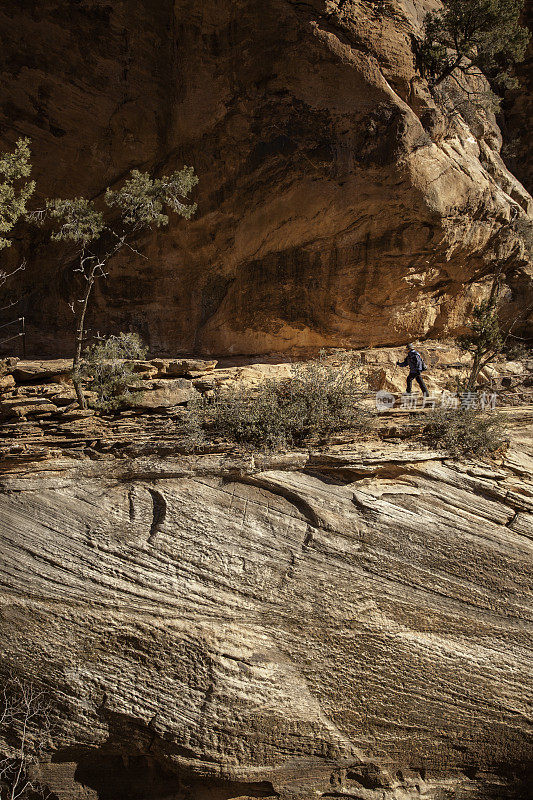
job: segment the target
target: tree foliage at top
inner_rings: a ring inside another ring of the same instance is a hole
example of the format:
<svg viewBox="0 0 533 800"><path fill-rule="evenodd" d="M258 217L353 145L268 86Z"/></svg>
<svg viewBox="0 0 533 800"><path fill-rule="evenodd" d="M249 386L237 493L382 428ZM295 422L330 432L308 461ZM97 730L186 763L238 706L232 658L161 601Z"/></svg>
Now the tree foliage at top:
<svg viewBox="0 0 533 800"><path fill-rule="evenodd" d="M115 208L119 211L119 224L113 225L111 221L106 222L104 212L98 210L94 202L82 197L67 200L59 199L48 200L46 207L46 215L53 221L59 221L59 226L52 235L52 239L59 241L72 241L85 248L92 246L95 251L107 233L114 240L122 242L143 228L152 226L159 227L169 225L169 215L163 211L167 208L188 220L195 212L197 207L195 203L188 204L184 202L192 189L199 182L192 167L185 167L161 178L153 178L149 173L132 170L130 176L118 190L106 189L105 202L110 209Z"/></svg>
<svg viewBox="0 0 533 800"><path fill-rule="evenodd" d="M103 214L95 208L93 203L85 198L79 197L71 200L54 199L47 201L46 209L51 219L60 221L60 227L52 233L52 239L56 241L74 241L85 246L97 239L102 233L105 227Z"/></svg>
<svg viewBox="0 0 533 800"><path fill-rule="evenodd" d="M433 86L438 86L446 77L460 74L476 77L485 76L497 90L513 84L512 66L524 59L529 38L529 31L519 23L524 4L524 0L447 0L443 9L425 16L424 37L420 51L424 74Z"/></svg>
<svg viewBox="0 0 533 800"><path fill-rule="evenodd" d="M25 181L31 173L30 153L29 140L20 138L17 142L13 152L4 153L0 158L0 250L10 246L11 242L3 235L10 233L18 220L26 214L27 204L35 190L35 181Z"/></svg>
<svg viewBox="0 0 533 800"><path fill-rule="evenodd" d="M469 324L470 332L458 338L458 345L465 351L471 353L474 357L478 356L482 357L491 353L496 354L501 351L504 341L498 317L496 304L490 300L486 300L475 306L472 318Z"/></svg>
<svg viewBox="0 0 533 800"><path fill-rule="evenodd" d="M153 178L147 173L143 173L137 170L131 172L130 177L118 192L108 189L105 196L106 202L110 207L117 207L121 210L125 223L136 228L153 224L158 227L167 225L169 220L168 215L163 212L165 206L188 220L196 211L196 204L186 205L183 200L199 181L192 167L186 167L162 178Z"/></svg>

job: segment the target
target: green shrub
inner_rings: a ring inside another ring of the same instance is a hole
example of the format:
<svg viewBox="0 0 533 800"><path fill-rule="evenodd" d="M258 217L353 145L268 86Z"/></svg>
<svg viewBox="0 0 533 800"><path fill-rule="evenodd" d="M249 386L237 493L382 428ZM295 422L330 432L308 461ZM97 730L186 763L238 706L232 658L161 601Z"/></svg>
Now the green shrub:
<svg viewBox="0 0 533 800"><path fill-rule="evenodd" d="M348 429L362 431L368 427L369 414L361 409L359 404L361 392L349 363L346 359L342 359L340 365L327 364L324 358L292 366L290 377L279 381L267 380L257 389L241 388L218 395L212 406L204 406L208 425L213 432L227 439L265 449L277 449L287 446L300 446L311 439L322 438L336 432Z"/></svg>
<svg viewBox="0 0 533 800"><path fill-rule="evenodd" d="M177 431L180 441L180 446L187 451L194 451L206 443L206 436L204 428L204 422L206 407L205 401L202 398L189 402L187 407L176 421L177 427Z"/></svg>
<svg viewBox="0 0 533 800"><path fill-rule="evenodd" d="M130 389L142 386L142 381L127 360L141 359L145 358L147 351L139 336L134 333L121 333L117 336L113 335L103 341L88 348L84 355L84 360L80 368L79 373L82 379L90 381L89 388L97 393L97 399L91 404L97 409L103 411L113 411L129 404L134 397Z"/></svg>
<svg viewBox="0 0 533 800"><path fill-rule="evenodd" d="M430 445L448 450L453 456L470 455L484 455L492 453L504 446L506 442L506 432L500 416L489 412L478 412L470 409L446 410L439 409L428 413L424 436Z"/></svg>

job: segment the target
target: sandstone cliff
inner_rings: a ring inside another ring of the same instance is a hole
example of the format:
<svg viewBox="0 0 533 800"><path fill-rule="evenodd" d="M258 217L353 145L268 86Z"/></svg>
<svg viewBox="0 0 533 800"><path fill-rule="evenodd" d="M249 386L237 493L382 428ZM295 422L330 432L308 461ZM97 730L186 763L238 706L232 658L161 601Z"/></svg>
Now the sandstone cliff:
<svg viewBox="0 0 533 800"><path fill-rule="evenodd" d="M531 560L533 533L533 406L502 407L510 432L510 448L490 461L452 461L445 452L427 450L416 436L417 414L389 411L376 418L375 436L275 455L243 452L222 441L187 454L176 425L183 408L168 406L166 393L149 376L157 368L177 404L187 401L201 364L188 364L190 379L172 377L184 363L156 361L146 365L147 397L159 395L147 408L106 417L68 409L73 390L62 382L65 363L18 363L4 380L0 445L0 691L7 674L43 687L50 697L51 727L37 735L41 750L35 776L60 800L223 800L251 798L385 800L526 800L531 752ZM215 369L209 364L202 379L206 391L210 381L256 380L269 371L265 365ZM394 353L365 350L361 370L386 371ZM0 759L17 744L12 731L0 725ZM430 380L440 381L437 365Z"/></svg>
<svg viewBox="0 0 533 800"><path fill-rule="evenodd" d="M126 427L110 455L89 448L75 456L66 443L39 464L15 455L3 463L0 502L0 554L2 669L36 679L50 688L54 722L38 772L57 798L172 800L246 797L387 799L392 798L526 798L526 768L530 755L530 639L531 539L533 534L531 412L514 412L513 444L502 463L457 465L438 453L406 445L363 445L269 458L230 455L166 456L164 428L150 446L138 443Z"/></svg>
<svg viewBox="0 0 533 800"><path fill-rule="evenodd" d="M124 0L111 4L98 0L5 3L0 10L2 37L2 144L9 145L20 133L32 137L39 187L42 194L69 196L81 193L96 197L133 167L161 170L192 163L199 175L198 214L191 224L177 223L142 242L148 262L129 256L115 265L95 304L89 326L108 332L132 328L144 335L154 352L253 353L337 344L393 344L415 336L438 335L458 329L466 307L482 290L471 286L498 263L508 268L510 309L527 308L531 291L531 272L522 236L531 199L499 158L501 139L495 120L446 96L437 107L415 69L414 45L424 14L435 2L340 0L203 0ZM31 324L30 345L36 353L70 348L72 282L65 253L53 252L36 233L27 252L24 310Z"/></svg>

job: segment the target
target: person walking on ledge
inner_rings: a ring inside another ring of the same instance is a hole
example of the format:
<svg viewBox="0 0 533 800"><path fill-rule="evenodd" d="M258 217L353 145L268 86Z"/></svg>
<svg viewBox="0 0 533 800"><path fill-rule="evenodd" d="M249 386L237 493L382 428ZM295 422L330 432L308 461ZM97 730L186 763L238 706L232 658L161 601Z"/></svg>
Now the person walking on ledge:
<svg viewBox="0 0 533 800"><path fill-rule="evenodd" d="M406 394L411 394L413 380L416 380L422 391L425 396L429 396L429 392L421 376L422 371L426 370L426 366L419 352L414 347L412 344L407 344L407 355L403 362L396 361L398 366L403 367L408 366L410 371L407 380Z"/></svg>

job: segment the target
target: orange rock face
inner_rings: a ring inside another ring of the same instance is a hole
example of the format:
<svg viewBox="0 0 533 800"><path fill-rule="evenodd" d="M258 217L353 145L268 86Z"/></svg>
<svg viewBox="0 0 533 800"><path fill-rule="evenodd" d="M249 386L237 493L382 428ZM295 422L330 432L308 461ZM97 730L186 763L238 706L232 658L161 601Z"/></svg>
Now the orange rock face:
<svg viewBox="0 0 533 800"><path fill-rule="evenodd" d="M198 212L192 222L177 220L139 242L147 261L130 253L113 263L108 281L97 289L88 325L103 332L136 329L156 353L220 354L312 349L323 346L396 344L412 338L453 333L480 291L479 281L501 262L508 271L510 309L527 307L532 273L522 235L532 200L499 157L500 137L495 122L476 110L455 114L450 96L437 107L415 69L413 45L430 2L390 2L255 0L124 0L118 3L54 0L24 1L0 10L3 35L1 113L4 148L22 134L32 137L37 182L42 195L97 197L134 167L162 172L193 164L201 180L196 193ZM49 245L39 232L27 250L25 311L30 323L29 349L36 354L68 352L73 325L68 303L75 294L67 255Z"/></svg>

